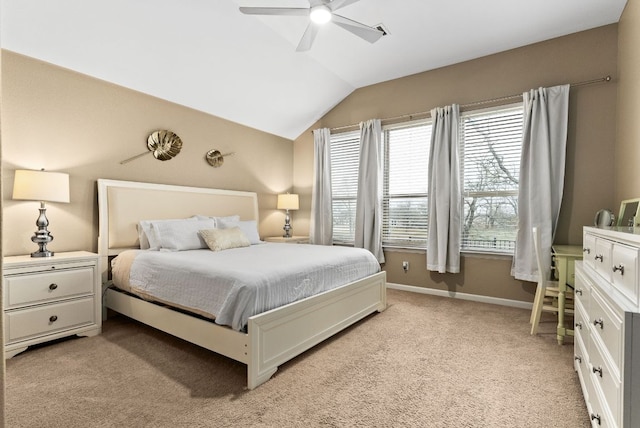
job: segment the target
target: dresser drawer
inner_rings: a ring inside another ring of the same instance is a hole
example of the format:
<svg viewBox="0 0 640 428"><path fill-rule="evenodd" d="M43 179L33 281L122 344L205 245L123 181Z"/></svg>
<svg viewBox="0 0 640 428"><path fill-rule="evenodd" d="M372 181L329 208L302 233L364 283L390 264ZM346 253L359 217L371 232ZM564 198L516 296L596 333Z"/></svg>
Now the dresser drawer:
<svg viewBox="0 0 640 428"><path fill-rule="evenodd" d="M585 350L589 348L591 339L590 338L590 334L589 319L586 311L583 307L580 301L575 301L574 322L574 336L579 337L585 348Z"/></svg>
<svg viewBox="0 0 640 428"><path fill-rule="evenodd" d="M587 349L580 335L576 335L574 342L574 368L578 374L581 385L583 390L583 394L586 402L589 402L589 396L593 394L591 391L592 387L592 382L590 376L590 371L589 356L586 350Z"/></svg>
<svg viewBox="0 0 640 428"><path fill-rule="evenodd" d="M583 257L584 263L595 269L594 259L595 253L595 244L596 238L593 234L585 233L583 236Z"/></svg>
<svg viewBox="0 0 640 428"><path fill-rule="evenodd" d="M93 293L94 285L94 272L92 268L81 268L34 274L10 275L6 276L4 280L4 293L5 308L9 309L15 307L65 298L84 295Z"/></svg>
<svg viewBox="0 0 640 428"><path fill-rule="evenodd" d="M592 284L581 268L575 269L575 278L576 276L574 291L575 301L580 303L587 314L590 306L591 292ZM581 262L577 262L577 266L581 264Z"/></svg>
<svg viewBox="0 0 640 428"><path fill-rule="evenodd" d="M613 242L606 240L597 238L595 242L595 252L593 256L595 269L607 282L611 282L612 268L613 264L611 258L612 254Z"/></svg>
<svg viewBox="0 0 640 428"><path fill-rule="evenodd" d="M604 352L609 354L614 365L614 369L619 373L622 367L622 345L623 341L622 334L622 329L623 321L611 308L600 294L597 289L593 289L591 295L591 304L589 313L591 326L592 336L589 349L590 356L594 347L598 347L597 341L601 342L604 347Z"/></svg>
<svg viewBox="0 0 640 428"><path fill-rule="evenodd" d="M614 287L636 304L638 303L638 284L637 277L638 249L619 244L614 244L612 252L612 278Z"/></svg>
<svg viewBox="0 0 640 428"><path fill-rule="evenodd" d="M612 416L616 426L620 424L621 415L620 414L621 392L622 386L618 370L612 367L605 357L602 350L597 345L591 347L589 353L590 362L591 379L594 385L593 390L599 390L603 393L600 395L601 407L607 407Z"/></svg>
<svg viewBox="0 0 640 428"><path fill-rule="evenodd" d="M5 312L5 339L8 344L33 337L95 323L95 302L92 297L81 299Z"/></svg>

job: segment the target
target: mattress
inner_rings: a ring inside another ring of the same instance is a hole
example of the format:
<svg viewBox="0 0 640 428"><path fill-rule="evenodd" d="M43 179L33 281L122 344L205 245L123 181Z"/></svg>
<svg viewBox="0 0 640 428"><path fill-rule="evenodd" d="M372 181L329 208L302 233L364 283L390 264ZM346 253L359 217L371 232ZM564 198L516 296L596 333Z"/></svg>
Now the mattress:
<svg viewBox="0 0 640 428"><path fill-rule="evenodd" d="M381 267L375 258L368 250L346 247L297 244L265 243L215 252L206 249L172 252L141 250L127 250L112 260L112 276L114 286L145 299L171 305L213 319L217 323L241 331L246 327L249 317L355 281L379 272Z"/></svg>

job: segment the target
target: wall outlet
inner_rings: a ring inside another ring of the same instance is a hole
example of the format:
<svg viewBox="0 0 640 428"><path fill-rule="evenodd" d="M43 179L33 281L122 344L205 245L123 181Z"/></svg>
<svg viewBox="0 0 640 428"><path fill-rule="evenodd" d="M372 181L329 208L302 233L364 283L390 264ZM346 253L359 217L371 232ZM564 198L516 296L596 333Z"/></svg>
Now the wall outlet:
<svg viewBox="0 0 640 428"><path fill-rule="evenodd" d="M409 262L407 261L403 261L402 263L402 267L405 273L408 272L409 268Z"/></svg>

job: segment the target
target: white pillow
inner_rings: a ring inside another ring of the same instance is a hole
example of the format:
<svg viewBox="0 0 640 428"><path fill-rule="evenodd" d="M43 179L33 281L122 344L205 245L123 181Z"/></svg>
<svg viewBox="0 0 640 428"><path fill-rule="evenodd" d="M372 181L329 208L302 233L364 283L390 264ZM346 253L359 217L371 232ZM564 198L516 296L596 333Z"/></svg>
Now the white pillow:
<svg viewBox="0 0 640 428"><path fill-rule="evenodd" d="M217 222L218 228L225 229L234 227L238 227L246 235L248 239L251 244L258 244L262 243L258 232L257 223L255 220L243 221L229 221L221 219Z"/></svg>
<svg viewBox="0 0 640 428"><path fill-rule="evenodd" d="M247 247L251 245L244 233L237 226L232 228L224 229L216 229L200 230L199 232L209 248L213 251L219 251L227 249L243 247Z"/></svg>
<svg viewBox="0 0 640 428"><path fill-rule="evenodd" d="M159 250L159 244L154 232L151 226L152 223L159 223L169 221L191 221L199 219L195 216L189 218L183 219L174 219L152 220L142 220L138 223L137 228L139 239L140 249Z"/></svg>
<svg viewBox="0 0 640 428"><path fill-rule="evenodd" d="M180 251L206 248L207 245L198 233L200 229L210 229L215 227L215 222L211 219L205 220L179 220L156 222L152 222L151 225L155 237L158 241L159 251Z"/></svg>
<svg viewBox="0 0 640 428"><path fill-rule="evenodd" d="M216 227L218 228L222 228L218 223L219 221L228 222L236 222L240 221L240 216L238 215L225 216L221 217L215 216L210 216L196 215L197 219L201 220L206 219L213 219L216 223Z"/></svg>

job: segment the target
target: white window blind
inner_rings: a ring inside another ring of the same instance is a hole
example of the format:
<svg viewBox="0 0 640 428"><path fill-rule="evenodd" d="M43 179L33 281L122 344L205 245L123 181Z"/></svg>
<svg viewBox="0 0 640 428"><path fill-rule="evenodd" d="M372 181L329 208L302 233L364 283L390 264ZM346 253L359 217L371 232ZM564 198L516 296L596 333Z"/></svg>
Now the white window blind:
<svg viewBox="0 0 640 428"><path fill-rule="evenodd" d="M460 125L461 179L463 189L463 217L462 250L469 250L513 253L517 228L517 205L523 120L523 104L519 105L462 114Z"/></svg>
<svg viewBox="0 0 640 428"><path fill-rule="evenodd" d="M359 131L331 135L331 174L332 196L333 230L333 242L340 244L353 244L355 235L355 220L359 155Z"/></svg>
<svg viewBox="0 0 640 428"><path fill-rule="evenodd" d="M426 121L421 123L405 124L401 126L385 127L384 132L384 145L385 155L383 205L383 245L407 248L426 247L427 232L428 186L428 164L431 133L431 123Z"/></svg>

